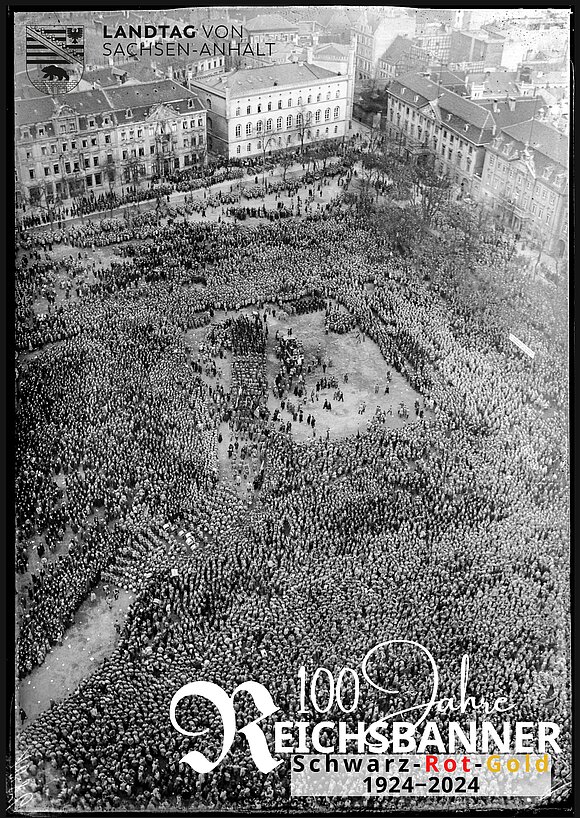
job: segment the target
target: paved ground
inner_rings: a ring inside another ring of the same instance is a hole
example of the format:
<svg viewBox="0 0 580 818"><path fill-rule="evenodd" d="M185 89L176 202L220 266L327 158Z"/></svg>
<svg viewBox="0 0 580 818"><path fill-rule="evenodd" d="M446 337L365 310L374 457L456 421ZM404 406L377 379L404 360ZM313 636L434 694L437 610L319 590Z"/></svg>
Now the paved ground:
<svg viewBox="0 0 580 818"><path fill-rule="evenodd" d="M29 721L34 720L40 713L49 708L51 699L57 702L65 698L76 689L81 681L89 676L101 663L104 657L110 653L118 638L114 623L121 623L134 596L119 588L119 598L108 603L101 584L95 590L97 598L94 602L87 600L77 610L74 623L63 636L62 643L54 647L47 655L42 665L34 669L19 685L19 706L25 710ZM114 586L108 585L113 591Z"/></svg>

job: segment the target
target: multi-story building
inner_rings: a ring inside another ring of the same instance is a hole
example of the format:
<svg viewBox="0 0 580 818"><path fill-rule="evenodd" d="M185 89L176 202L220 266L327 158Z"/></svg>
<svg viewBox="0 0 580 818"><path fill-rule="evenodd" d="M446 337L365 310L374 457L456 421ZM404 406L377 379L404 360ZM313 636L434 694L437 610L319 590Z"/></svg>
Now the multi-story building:
<svg viewBox="0 0 580 818"><path fill-rule="evenodd" d="M424 28L423 33L414 38L414 43L430 55L431 65L448 65L451 46L451 29L447 26L440 24L436 24Z"/></svg>
<svg viewBox="0 0 580 818"><path fill-rule="evenodd" d="M15 102L16 189L17 201L43 207L79 195L123 189L125 185L139 184L147 179L172 175L186 168L204 163L206 154L206 112L195 94L172 81L165 80L146 84L127 85L67 94L61 98L43 97Z"/></svg>
<svg viewBox="0 0 580 818"><path fill-rule="evenodd" d="M498 67L502 65L505 42L505 37L501 35L482 30L474 31L468 31L452 30L451 35L451 40L449 58L449 67L453 70L469 70L474 71L489 67Z"/></svg>
<svg viewBox="0 0 580 818"><path fill-rule="evenodd" d="M425 71L431 62L429 53L417 45L412 40L398 35L380 58L378 68L378 77L382 79L392 79L398 76L414 71Z"/></svg>
<svg viewBox="0 0 580 818"><path fill-rule="evenodd" d="M419 161L432 161L436 170L445 175L466 194L478 197L485 157L485 149L502 127L526 120L534 115L538 102L532 98L513 99L481 105L449 90L421 74L413 73L394 80L387 91L386 132L392 143Z"/></svg>
<svg viewBox="0 0 580 818"><path fill-rule="evenodd" d="M299 26L277 14L263 14L248 20L243 28L248 41L252 45L271 43L298 43Z"/></svg>
<svg viewBox="0 0 580 818"><path fill-rule="evenodd" d="M378 75L380 58L398 35L413 37L415 32L415 20L413 16L401 13L396 16L381 16L364 13L352 29L355 39L356 54L355 77L357 81L366 81L376 79Z"/></svg>
<svg viewBox="0 0 580 818"><path fill-rule="evenodd" d="M207 110L208 149L214 153L230 157L254 157L279 150L296 150L318 140L342 138L347 134L351 120L352 96L349 77L333 73L314 64L301 63L292 65L277 65L241 70L217 77L193 79L192 86L199 95Z"/></svg>
<svg viewBox="0 0 580 818"><path fill-rule="evenodd" d="M424 8L416 10L416 32L418 36L428 33L429 29L434 26L445 26L451 29L456 29L460 30L469 28L471 20L471 11L460 9L442 9Z"/></svg>
<svg viewBox="0 0 580 818"><path fill-rule="evenodd" d="M535 239L547 251L561 257L566 254L568 245L568 179L569 149L567 136L546 123L531 119L501 129L487 146L481 180L481 191L483 199L499 210L510 225L524 237Z"/></svg>

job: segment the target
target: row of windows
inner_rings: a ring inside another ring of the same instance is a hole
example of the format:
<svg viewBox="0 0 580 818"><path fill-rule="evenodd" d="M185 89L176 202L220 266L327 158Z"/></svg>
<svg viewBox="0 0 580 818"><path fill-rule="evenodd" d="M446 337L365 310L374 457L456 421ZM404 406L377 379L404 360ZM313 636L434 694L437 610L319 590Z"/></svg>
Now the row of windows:
<svg viewBox="0 0 580 818"><path fill-rule="evenodd" d="M257 103L255 113L261 113L263 110L272 111L274 102L268 101L264 110L262 103ZM251 104L247 104L245 109L248 116L254 112ZM241 116L242 105L237 105L235 109L235 116ZM311 104L313 101L313 96L309 94L306 98L306 104ZM297 100L297 105L299 106L305 104L302 96L299 96ZM293 99L291 96L287 101L287 107L289 108L293 107ZM277 109L283 109L283 102L280 98L277 102ZM322 101L322 93L319 91L316 96L316 102ZM326 92L326 100L330 100L332 96L331 90ZM335 97L339 98L341 94L340 88L337 88L335 92Z"/></svg>
<svg viewBox="0 0 580 818"><path fill-rule="evenodd" d="M286 128L291 129L295 124L297 128L304 124L308 124L312 122L312 112L306 112L305 120L301 113L297 114L295 120L291 114L286 117ZM268 119L264 122L260 121L255 123L256 133L262 133L263 130L267 131L271 131L273 127L273 119ZM254 124L250 122L245 125L245 132L246 136L250 136L253 132ZM283 125L283 117L278 117L276 121L276 130L281 130ZM242 125L236 125L235 130L235 135L238 139L242 134ZM331 110L329 108L324 111L324 121L329 121L331 116ZM314 119L317 123L321 121L322 112L319 110L315 112ZM338 106L334 108L334 119L338 119L340 115L340 110Z"/></svg>
<svg viewBox="0 0 580 818"><path fill-rule="evenodd" d="M62 134L69 132L73 132L77 130L77 125L75 120L69 120L65 123L60 123L58 127L59 129L59 133ZM46 125L39 125L37 128L37 137L42 137L46 135ZM96 118L89 118L87 124L89 129L97 127ZM22 137L26 139L30 138L30 130L27 128L22 128ZM103 119L103 125L108 126L112 125L110 116L105 116ZM125 110L125 117L130 119L133 115L133 110L129 108ZM188 108L194 108L194 99L191 97L188 101Z"/></svg>
<svg viewBox="0 0 580 818"><path fill-rule="evenodd" d="M263 143L261 139L257 141L255 148L257 150L271 150L275 148L275 143L272 138ZM290 133L284 141L282 137L278 137L277 144L277 148L288 147L293 144L293 137ZM253 146L253 142L248 142L246 146L246 152L252 152ZM237 155L242 153L242 146L237 144L236 151ZM306 139L312 139L312 131L309 130L306 134ZM320 129L316 129L315 134L315 138L320 137ZM330 136L330 129L327 127L325 130L325 136ZM338 134L338 126L334 126L334 134Z"/></svg>

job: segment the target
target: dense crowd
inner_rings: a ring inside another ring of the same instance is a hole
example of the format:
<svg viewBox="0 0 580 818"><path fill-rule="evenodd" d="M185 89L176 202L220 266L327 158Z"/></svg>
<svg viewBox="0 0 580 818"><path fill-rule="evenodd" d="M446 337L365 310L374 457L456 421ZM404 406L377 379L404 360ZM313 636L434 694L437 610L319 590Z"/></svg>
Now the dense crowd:
<svg viewBox="0 0 580 818"><path fill-rule="evenodd" d="M562 728L563 753L554 760L556 782L570 780L569 690L566 322L560 305L506 277L466 279L465 262L441 251L444 240L435 236L411 259L401 257L380 213L355 213L336 200L318 211L254 225L163 220L157 213L69 228L63 241L81 248L101 240L121 249L117 261L99 267L80 293L40 315L33 305L51 272L51 248L21 247L17 268L17 546L23 578L18 597L20 620L19 674L24 677L63 635L79 604L102 579L137 593L110 656L77 690L27 726L21 737L34 790L59 805L82 810L198 808L331 809L333 800L291 799L287 760L269 776L258 773L239 735L225 761L211 773L196 775L178 760L193 746L214 759L220 752L222 729L218 712L200 698L183 704L177 715L184 728L208 733L191 741L172 729L168 704L180 686L197 678L215 682L228 692L249 678L263 682L280 708L274 720L321 720L313 710L299 715L297 669L356 667L372 646L389 639L410 638L428 647L439 663L441 689L456 691L461 655L470 654L473 695L511 699L510 721L556 720ZM303 445L293 439L293 424L310 422L311 390L330 404L350 388L342 367L290 331L270 335L269 324L284 304L299 313L324 309L327 330L354 333L378 344L388 373L396 369L420 395L408 423L394 429L379 412L365 433L336 438L315 434ZM429 698L429 685L413 656L403 653L377 661L373 672L384 688L412 691L415 703ZM365 686L358 705L348 717L333 707L324 720L370 723L404 702L397 695L386 700ZM50 554L38 574L27 576L27 556L40 538L54 547L68 530L67 553ZM533 367L508 340L509 331L524 338L537 352ZM256 716L250 699L241 696L236 704L239 720ZM176 525L199 547L189 548L165 532ZM486 248L486 266L499 264L500 247ZM269 343L276 362L272 382L266 377ZM197 350L186 339L192 329L204 335ZM270 413L267 398L272 391L282 407ZM382 799L368 800L367 808L384 809ZM271 742L273 718L266 720L265 734ZM409 809L411 798L392 806ZM434 714L441 727L450 719Z"/></svg>

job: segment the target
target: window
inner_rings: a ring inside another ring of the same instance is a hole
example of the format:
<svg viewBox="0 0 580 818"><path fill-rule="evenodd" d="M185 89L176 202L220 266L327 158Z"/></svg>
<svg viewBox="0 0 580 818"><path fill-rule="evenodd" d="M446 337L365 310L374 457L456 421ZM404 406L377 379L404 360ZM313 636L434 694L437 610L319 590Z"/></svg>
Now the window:
<svg viewBox="0 0 580 818"><path fill-rule="evenodd" d="M340 96L340 88L337 88L335 95L336 98L339 98Z"/></svg>
<svg viewBox="0 0 580 818"><path fill-rule="evenodd" d="M95 184L98 186L102 184L102 174L100 173L96 173L94 177L95 179Z"/></svg>
<svg viewBox="0 0 580 818"><path fill-rule="evenodd" d="M298 113L296 116L296 125L298 126L302 125L303 121L303 117L301 113Z"/></svg>
<svg viewBox="0 0 580 818"><path fill-rule="evenodd" d="M123 150L122 155L123 160L127 160L128 158L128 152L127 150Z"/></svg>
<svg viewBox="0 0 580 818"><path fill-rule="evenodd" d="M276 126L277 130L280 130L282 127L282 117L278 117L277 119Z"/></svg>
<svg viewBox="0 0 580 818"><path fill-rule="evenodd" d="M45 135L45 129L43 126L39 126L38 129L38 136L40 136L41 137Z"/></svg>
<svg viewBox="0 0 580 818"><path fill-rule="evenodd" d="M236 125L235 130L235 134L236 138L242 137L241 136L241 125Z"/></svg>
<svg viewBox="0 0 580 818"><path fill-rule="evenodd" d="M206 98L206 106L207 110L212 110L212 105L211 100L210 98Z"/></svg>
<svg viewBox="0 0 580 818"><path fill-rule="evenodd" d="M188 108L193 108L194 106L194 102L193 98L190 98L188 101Z"/></svg>
<svg viewBox="0 0 580 818"><path fill-rule="evenodd" d="M133 113L131 109L129 108L127 109L126 110L126 118L131 118L133 115Z"/></svg>
<svg viewBox="0 0 580 818"><path fill-rule="evenodd" d="M282 109L282 101L280 98L278 101L278 109Z"/></svg>
<svg viewBox="0 0 580 818"><path fill-rule="evenodd" d="M94 167L98 167L99 165L99 158L97 157L93 157L93 165ZM144 149L140 149L141 152ZM139 155L143 155L142 153Z"/></svg>
<svg viewBox="0 0 580 818"><path fill-rule="evenodd" d="M250 122L246 124L246 126L245 131L247 136L251 135L252 131L252 123Z"/></svg>
<svg viewBox="0 0 580 818"><path fill-rule="evenodd" d="M72 141L74 142L71 142L71 149L74 150L76 149L76 141Z"/></svg>
<svg viewBox="0 0 580 818"><path fill-rule="evenodd" d="M44 156L48 155L48 151L46 146L43 146L41 149L41 154Z"/></svg>
<svg viewBox="0 0 580 818"><path fill-rule="evenodd" d="M331 94L330 90L329 90L326 95L326 100L330 100L331 96Z"/></svg>
<svg viewBox="0 0 580 818"><path fill-rule="evenodd" d="M542 218L543 216L544 211L543 207L540 207L538 210L538 214L539 218Z"/></svg>
<svg viewBox="0 0 580 818"><path fill-rule="evenodd" d="M241 110L239 106L237 106L235 110L235 116L240 116Z"/></svg>
<svg viewBox="0 0 580 818"><path fill-rule="evenodd" d="M251 114L251 107L249 104L246 109L247 116Z"/></svg>
<svg viewBox="0 0 580 818"><path fill-rule="evenodd" d="M251 142L248 142L247 145L247 152L251 152Z"/></svg>
<svg viewBox="0 0 580 818"><path fill-rule="evenodd" d="M56 176L59 172L59 165L57 164L53 164L53 172Z"/></svg>
<svg viewBox="0 0 580 818"><path fill-rule="evenodd" d="M326 108L328 109L325 109L324 117L325 121L329 121L330 117L330 108Z"/></svg>
<svg viewBox="0 0 580 818"><path fill-rule="evenodd" d="M92 187L93 182L92 175L87 175L86 179L86 183L87 187Z"/></svg>
<svg viewBox="0 0 580 818"><path fill-rule="evenodd" d="M270 100L267 105L267 110L270 111L272 110L272 103Z"/></svg>
<svg viewBox="0 0 580 818"><path fill-rule="evenodd" d="M293 119L292 115L289 115L286 120L286 126L288 129L292 127L293 123Z"/></svg>
<svg viewBox="0 0 580 818"><path fill-rule="evenodd" d="M320 122L321 116L321 111L319 110L317 110L315 114L315 122Z"/></svg>
<svg viewBox="0 0 580 818"><path fill-rule="evenodd" d="M96 147L97 145L97 141L96 137L92 137L94 138L91 138L91 147Z"/></svg>
<svg viewBox="0 0 580 818"><path fill-rule="evenodd" d="M303 101L301 96L299 96L298 99L298 104L299 106L303 104L302 103Z"/></svg>
<svg viewBox="0 0 580 818"><path fill-rule="evenodd" d="M150 153L152 156L155 152L155 146L153 145L151 146L150 147Z"/></svg>
<svg viewBox="0 0 580 818"><path fill-rule="evenodd" d="M257 106L257 113L261 113L262 111L262 107L261 103L258 103Z"/></svg>
<svg viewBox="0 0 580 818"><path fill-rule="evenodd" d="M339 117L340 111L339 107L337 105L334 109L334 117L335 119ZM391 114L392 116L392 111Z"/></svg>
<svg viewBox="0 0 580 818"><path fill-rule="evenodd" d="M240 154L241 150L241 146L239 144L236 149L236 153L239 154Z"/></svg>
<svg viewBox="0 0 580 818"><path fill-rule="evenodd" d="M207 117L207 129L211 131L213 128L213 123L211 118L209 117Z"/></svg>
<svg viewBox="0 0 580 818"><path fill-rule="evenodd" d="M312 121L312 112L310 111L309 110L306 114L306 122L309 123Z"/></svg>
<svg viewBox="0 0 580 818"><path fill-rule="evenodd" d="M86 157L84 159L84 168L87 169L90 167L90 158Z"/></svg>
<svg viewBox="0 0 580 818"><path fill-rule="evenodd" d="M50 149L51 153L55 154L57 151L57 147L55 144L51 144Z"/></svg>
<svg viewBox="0 0 580 818"><path fill-rule="evenodd" d="M311 95L308 95L307 99L307 103L310 104L312 100L312 99Z"/></svg>
<svg viewBox="0 0 580 818"><path fill-rule="evenodd" d="M105 137L105 142L106 144L110 144L111 142L111 138L110 134L106 134Z"/></svg>
<svg viewBox="0 0 580 818"><path fill-rule="evenodd" d="M258 121L256 124L256 129L257 133L262 133L263 127L263 123L262 121Z"/></svg>
<svg viewBox="0 0 580 818"><path fill-rule="evenodd" d="M319 137L320 133L320 131L318 128L316 131L316 137Z"/></svg>
<svg viewBox="0 0 580 818"><path fill-rule="evenodd" d="M317 95L316 100L316 102L320 102L321 100L321 94L320 91Z"/></svg>
<svg viewBox="0 0 580 818"><path fill-rule="evenodd" d="M105 117L103 121L103 123L106 127L107 126L110 124L110 120L109 117Z"/></svg>
<svg viewBox="0 0 580 818"><path fill-rule="evenodd" d="M47 178L50 174L50 169L48 166L44 166L43 171L44 169L44 174Z"/></svg>
<svg viewBox="0 0 580 818"><path fill-rule="evenodd" d="M260 150L262 149L262 141L260 140L258 140L257 145L257 149Z"/></svg>
<svg viewBox="0 0 580 818"><path fill-rule="evenodd" d="M71 167L70 162L65 162L65 171L68 175L71 171Z"/></svg>
<svg viewBox="0 0 580 818"><path fill-rule="evenodd" d="M86 139L83 139L82 142L82 147L87 149L88 143Z"/></svg>
<svg viewBox="0 0 580 818"><path fill-rule="evenodd" d="M292 107L292 98L289 98L288 101L287 105L288 107Z"/></svg>
<svg viewBox="0 0 580 818"><path fill-rule="evenodd" d="M334 127L334 133L336 134L338 131L338 127L336 124Z"/></svg>
<svg viewBox="0 0 580 818"><path fill-rule="evenodd" d="M66 126L65 124L61 124L59 127L59 132L62 134L66 132ZM26 134L25 138L28 138L29 135L27 131Z"/></svg>
<svg viewBox="0 0 580 818"><path fill-rule="evenodd" d="M272 119L267 119L266 122L266 131L271 131L272 129Z"/></svg>

